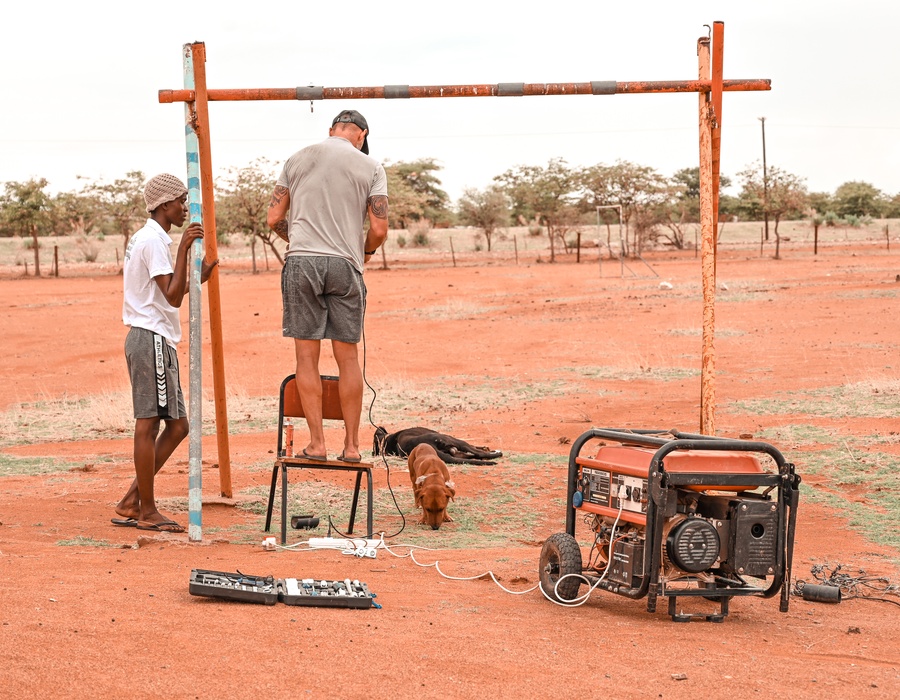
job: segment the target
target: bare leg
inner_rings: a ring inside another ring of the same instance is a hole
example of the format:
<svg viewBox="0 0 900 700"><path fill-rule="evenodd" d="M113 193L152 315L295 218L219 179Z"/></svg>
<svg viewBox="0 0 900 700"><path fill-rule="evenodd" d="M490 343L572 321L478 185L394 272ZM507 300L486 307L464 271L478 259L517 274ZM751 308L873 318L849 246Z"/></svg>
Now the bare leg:
<svg viewBox="0 0 900 700"><path fill-rule="evenodd" d="M154 492L154 477L166 462L177 447L189 433L189 423L186 417L176 420L166 420L163 432L159 432L160 418L137 419L135 423L134 462L137 476L133 481L126 493L117 505L115 511L121 516L156 522L164 519L156 508Z"/></svg>
<svg viewBox="0 0 900 700"><path fill-rule="evenodd" d="M295 339L295 347L297 364L296 377L296 382L305 418L310 434L310 441L306 448L307 453L318 456L326 454L326 446L323 426L322 407L322 388L319 367L319 361L321 341Z"/></svg>
<svg viewBox="0 0 900 700"><path fill-rule="evenodd" d="M363 387L362 374L358 359L358 345L334 340L332 344L334 357L338 365L340 378L339 385L339 395L345 428L344 455L350 458L360 458L359 439L360 416L362 407Z"/></svg>

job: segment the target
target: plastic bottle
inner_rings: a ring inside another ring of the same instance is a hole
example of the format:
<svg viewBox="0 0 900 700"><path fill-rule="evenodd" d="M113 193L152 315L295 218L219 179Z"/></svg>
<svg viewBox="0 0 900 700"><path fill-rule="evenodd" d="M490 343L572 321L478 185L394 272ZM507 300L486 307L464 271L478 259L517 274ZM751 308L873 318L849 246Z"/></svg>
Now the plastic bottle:
<svg viewBox="0 0 900 700"><path fill-rule="evenodd" d="M293 457L293 440L294 428L292 419L287 417L283 419L283 457Z"/></svg>

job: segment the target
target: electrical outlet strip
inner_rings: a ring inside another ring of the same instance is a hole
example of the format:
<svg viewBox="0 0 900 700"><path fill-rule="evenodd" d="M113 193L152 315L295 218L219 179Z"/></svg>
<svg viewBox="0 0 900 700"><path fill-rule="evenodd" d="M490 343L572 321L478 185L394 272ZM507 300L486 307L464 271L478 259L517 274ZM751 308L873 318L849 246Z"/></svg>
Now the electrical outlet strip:
<svg viewBox="0 0 900 700"><path fill-rule="evenodd" d="M380 539L346 538L339 538L321 537L319 538L310 538L308 542L309 548L320 549L334 549L343 551L347 550L366 549L376 549L384 546L384 542Z"/></svg>

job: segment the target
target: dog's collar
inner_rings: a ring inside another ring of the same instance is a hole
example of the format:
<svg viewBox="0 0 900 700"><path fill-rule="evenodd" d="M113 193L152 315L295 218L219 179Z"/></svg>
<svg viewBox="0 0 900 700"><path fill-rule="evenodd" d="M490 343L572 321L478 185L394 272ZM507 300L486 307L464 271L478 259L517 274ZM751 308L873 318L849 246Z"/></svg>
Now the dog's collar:
<svg viewBox="0 0 900 700"><path fill-rule="evenodd" d="M426 480L431 477L440 477L440 474L433 473L420 476L416 479L416 485L420 485ZM445 486L450 488L454 488L454 483L451 481L445 481Z"/></svg>

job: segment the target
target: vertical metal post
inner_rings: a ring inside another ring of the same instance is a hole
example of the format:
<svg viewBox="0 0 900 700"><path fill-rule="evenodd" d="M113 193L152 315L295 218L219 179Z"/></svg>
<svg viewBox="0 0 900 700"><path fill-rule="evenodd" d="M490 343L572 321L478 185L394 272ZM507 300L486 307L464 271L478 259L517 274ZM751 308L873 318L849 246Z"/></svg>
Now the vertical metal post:
<svg viewBox="0 0 900 700"><path fill-rule="evenodd" d="M207 92L205 65L206 61L205 44L200 41L190 45L193 60L196 120L195 129L198 140L198 147L205 245L211 260L218 259L215 214ZM212 272L207 284L213 379L220 486L221 496L232 498L227 408L225 386L224 357L219 286L219 270L218 265Z"/></svg>
<svg viewBox="0 0 900 700"><path fill-rule="evenodd" d="M763 174L764 194L763 203L764 213L765 241L769 240L768 210L767 177L766 154L765 129L766 117L760 117L762 136L762 152Z"/></svg>
<svg viewBox="0 0 900 700"><path fill-rule="evenodd" d="M619 227L620 249L620 253L619 257L620 263L620 278L624 278L624 267L625 269L624 259L626 251L626 242L623 236L623 222L621 205L612 205L613 208L617 208L617 212L619 217Z"/></svg>
<svg viewBox="0 0 900 700"><path fill-rule="evenodd" d="M189 285L189 415L190 421L189 446L189 490L188 501L189 509L188 540L199 542L202 538L202 322L201 271L203 252L202 240L196 240L192 246ZM202 222L198 143L196 132L196 111L194 102L185 102L185 129L189 218L190 222ZM195 81L192 52L189 45L185 45L183 52L184 84L186 89L193 89Z"/></svg>
<svg viewBox="0 0 900 700"><path fill-rule="evenodd" d="M703 305L703 314L701 364L701 399L700 432L705 435L715 435L715 356L714 347L715 325L715 251L716 225L714 221L712 145L712 94L701 92L699 96L699 162L701 241L701 266ZM700 79L708 79L710 72L710 39L704 36L698 42L698 58Z"/></svg>
<svg viewBox="0 0 900 700"><path fill-rule="evenodd" d="M711 69L711 101L713 109L712 140L712 182L713 190L712 203L713 223L715 231L714 250L717 250L719 223L720 167L721 138L723 119L722 114L724 23L716 20L713 24L712 62Z"/></svg>

